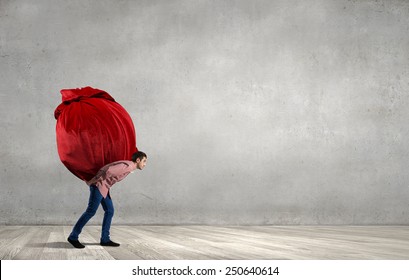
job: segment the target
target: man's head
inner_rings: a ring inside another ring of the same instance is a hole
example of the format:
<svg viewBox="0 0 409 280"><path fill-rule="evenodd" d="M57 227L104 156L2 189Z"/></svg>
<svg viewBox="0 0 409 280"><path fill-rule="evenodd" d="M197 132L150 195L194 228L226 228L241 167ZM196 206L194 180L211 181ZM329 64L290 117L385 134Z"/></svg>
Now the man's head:
<svg viewBox="0 0 409 280"><path fill-rule="evenodd" d="M136 163L137 169L138 169L142 170L146 165L147 160L147 156L144 152L140 151L136 152L132 155L132 161Z"/></svg>

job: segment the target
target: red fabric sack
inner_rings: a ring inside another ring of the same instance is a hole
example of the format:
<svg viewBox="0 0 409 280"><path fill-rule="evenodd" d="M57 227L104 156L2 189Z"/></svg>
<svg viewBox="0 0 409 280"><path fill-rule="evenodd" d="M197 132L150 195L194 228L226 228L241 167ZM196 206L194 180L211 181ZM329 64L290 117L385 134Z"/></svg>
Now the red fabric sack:
<svg viewBox="0 0 409 280"><path fill-rule="evenodd" d="M125 109L119 104L105 91L88 87L83 88L71 89L64 89L60 91L62 95L62 103L55 109L54 116L57 121L56 126L56 138L59 157L62 162L74 175L83 180L88 181L93 178L100 168L109 163L120 160L131 160L132 154L137 151L135 129L131 118Z"/></svg>

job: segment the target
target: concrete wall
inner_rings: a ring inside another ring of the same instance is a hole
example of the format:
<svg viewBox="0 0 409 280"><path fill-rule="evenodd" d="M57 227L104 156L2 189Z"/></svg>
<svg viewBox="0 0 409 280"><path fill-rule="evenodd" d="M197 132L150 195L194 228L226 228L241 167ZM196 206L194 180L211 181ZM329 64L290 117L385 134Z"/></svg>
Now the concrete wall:
<svg viewBox="0 0 409 280"><path fill-rule="evenodd" d="M189 1L104 1L0 0L0 127L1 131L0 164L0 224L72 224L85 209L88 197L87 186L70 173L61 163L56 150L54 109L61 102L60 89L91 86L107 90L129 112L136 126L138 147L150 156L145 171L134 173L112 189L116 211L115 224L409 224L409 94L409 1L346 1L340 0L300 1ZM102 211L91 222L101 223Z"/></svg>

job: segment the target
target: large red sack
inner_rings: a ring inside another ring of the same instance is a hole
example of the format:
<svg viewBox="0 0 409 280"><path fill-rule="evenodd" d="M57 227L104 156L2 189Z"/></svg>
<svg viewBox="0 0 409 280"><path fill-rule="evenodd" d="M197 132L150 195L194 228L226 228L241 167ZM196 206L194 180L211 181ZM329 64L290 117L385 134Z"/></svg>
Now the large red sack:
<svg viewBox="0 0 409 280"><path fill-rule="evenodd" d="M131 118L125 109L119 104L105 91L88 87L83 88L71 89L65 89L61 90L62 98L62 102L55 110L54 115L57 121L56 128L56 136L58 152L61 161L74 175L83 180L88 181L93 178L100 168L109 163L120 160L131 160L132 154L137 151L135 129Z"/></svg>

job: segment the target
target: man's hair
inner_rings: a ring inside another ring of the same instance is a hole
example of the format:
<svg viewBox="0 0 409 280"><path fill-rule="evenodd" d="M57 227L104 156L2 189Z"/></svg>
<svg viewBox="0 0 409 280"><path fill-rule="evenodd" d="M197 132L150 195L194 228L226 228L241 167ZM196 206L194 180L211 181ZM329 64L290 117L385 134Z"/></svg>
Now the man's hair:
<svg viewBox="0 0 409 280"><path fill-rule="evenodd" d="M139 158L141 161L144 157L147 158L147 156L144 152L140 151L137 152L135 152L132 156L132 161L135 162L137 162L135 161Z"/></svg>

